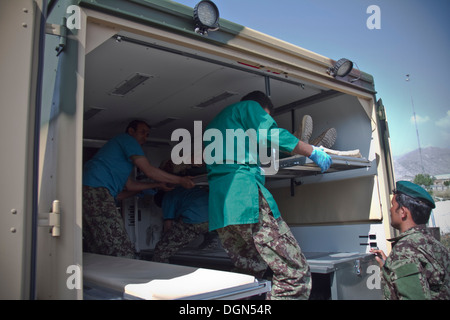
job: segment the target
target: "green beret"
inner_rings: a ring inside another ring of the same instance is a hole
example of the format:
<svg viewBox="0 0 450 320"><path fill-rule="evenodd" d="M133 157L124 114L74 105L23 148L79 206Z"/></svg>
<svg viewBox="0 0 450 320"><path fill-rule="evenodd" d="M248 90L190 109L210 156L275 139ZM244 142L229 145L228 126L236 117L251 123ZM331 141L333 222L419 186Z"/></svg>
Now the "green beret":
<svg viewBox="0 0 450 320"><path fill-rule="evenodd" d="M398 181L396 184L396 191L407 195L414 198L424 201L428 204L433 208L435 208L435 203L433 199L427 191L420 186L411 182L407 181Z"/></svg>

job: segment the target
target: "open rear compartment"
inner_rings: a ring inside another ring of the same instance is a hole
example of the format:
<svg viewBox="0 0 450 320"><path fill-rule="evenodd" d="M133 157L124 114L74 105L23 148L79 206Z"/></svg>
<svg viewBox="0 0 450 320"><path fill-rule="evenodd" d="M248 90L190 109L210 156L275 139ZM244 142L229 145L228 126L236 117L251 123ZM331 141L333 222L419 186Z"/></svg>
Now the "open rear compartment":
<svg viewBox="0 0 450 320"><path fill-rule="evenodd" d="M255 90L266 92L271 98L275 106L274 117L279 126L294 132L304 115L311 115L314 127L313 138L332 126L337 130L337 139L332 149L342 151L359 150L359 156L333 155L333 164L329 172L322 173L305 157L280 159L278 174L266 176L266 184L275 197L283 217L290 226L309 262L313 276L313 297L324 299L361 299L361 291L369 292L366 298L379 298L379 290L367 290L366 279L372 274L366 270L375 262L367 252L372 246L386 250L386 231L382 221L387 205L385 197L385 173L379 175L383 168L383 153L378 131L377 113L373 95L359 79L348 89L339 91L339 80L330 79L330 87L305 71L304 77L284 71L281 62L273 58L266 58L273 65L261 65L259 57L265 53L255 53L253 62L249 54L246 59L232 59L208 42L202 49L186 40L182 41L147 34L104 25L97 21L88 26L89 41L85 59L83 144L84 162L111 137L123 132L130 120L141 119L151 125L151 134L143 148L150 162L155 166L170 158L171 148L179 142L171 140L172 131L181 128L187 129L195 140L194 122L201 121L203 130L218 112L227 106L238 101L246 94ZM162 231L162 211L154 204L152 196L130 198L118 203L130 236L143 260L149 260ZM220 244L214 248L199 249L203 239L198 239L171 259L171 263L176 264L230 271L232 266ZM358 95L358 83L363 94Z"/></svg>

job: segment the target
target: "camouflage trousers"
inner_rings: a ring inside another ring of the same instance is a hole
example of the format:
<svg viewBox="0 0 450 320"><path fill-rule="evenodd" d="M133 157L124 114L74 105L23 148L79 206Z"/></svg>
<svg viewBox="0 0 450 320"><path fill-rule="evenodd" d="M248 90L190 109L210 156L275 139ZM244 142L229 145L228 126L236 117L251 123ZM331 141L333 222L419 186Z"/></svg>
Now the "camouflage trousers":
<svg viewBox="0 0 450 320"><path fill-rule="evenodd" d="M187 245L193 240L202 234L208 232L208 222L201 223L197 224L189 224L182 221L178 220L168 231L164 233L162 237L155 247L154 254L152 260L158 262L168 263L170 257L174 255L178 250Z"/></svg>
<svg viewBox="0 0 450 320"><path fill-rule="evenodd" d="M254 224L230 225L217 230L223 246L238 271L251 274L258 278L262 278L268 266L273 271L272 286L272 291L267 294L267 299L279 300L284 299L308 299L311 291L311 277L309 265L298 244L287 225L282 218L275 219L266 200L260 191L259 196L259 222Z"/></svg>
<svg viewBox="0 0 450 320"><path fill-rule="evenodd" d="M114 256L132 258L136 258L135 249L133 244L129 238L122 217L116 207L114 199L106 188L96 188L83 186L83 247L85 252Z"/></svg>

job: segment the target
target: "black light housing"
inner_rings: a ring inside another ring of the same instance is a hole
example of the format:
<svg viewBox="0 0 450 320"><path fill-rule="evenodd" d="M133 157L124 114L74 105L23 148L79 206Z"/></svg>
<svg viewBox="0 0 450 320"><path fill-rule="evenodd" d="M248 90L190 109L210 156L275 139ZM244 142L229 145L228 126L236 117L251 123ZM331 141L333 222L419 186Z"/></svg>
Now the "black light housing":
<svg viewBox="0 0 450 320"><path fill-rule="evenodd" d="M327 72L332 76L334 77L338 76L340 77L344 77L346 76L352 71L353 67L353 62L347 59L343 58L339 60L338 60L333 67L329 68Z"/></svg>
<svg viewBox="0 0 450 320"><path fill-rule="evenodd" d="M205 35L210 31L215 31L219 29L219 11L216 5L212 1L206 0L202 0L195 6L193 16L196 25L195 32L200 34Z"/></svg>

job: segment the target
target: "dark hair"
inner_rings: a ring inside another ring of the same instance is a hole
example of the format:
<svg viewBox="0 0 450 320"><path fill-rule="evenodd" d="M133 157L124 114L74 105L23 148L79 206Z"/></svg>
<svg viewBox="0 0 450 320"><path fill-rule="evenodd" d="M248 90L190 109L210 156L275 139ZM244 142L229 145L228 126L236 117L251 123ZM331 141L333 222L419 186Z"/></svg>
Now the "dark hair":
<svg viewBox="0 0 450 320"><path fill-rule="evenodd" d="M128 131L131 127L132 128L135 130L137 130L138 125L141 123L145 124L149 129L150 127L145 121L139 120L134 120L130 122L126 128L125 132L128 133Z"/></svg>
<svg viewBox="0 0 450 320"><path fill-rule="evenodd" d="M411 212L411 216L413 220L416 224L426 224L430 218L432 207L425 202L415 198L409 196L403 193L394 191L394 193L396 196L396 200L399 205L399 208L406 207Z"/></svg>
<svg viewBox="0 0 450 320"><path fill-rule="evenodd" d="M268 109L270 113L272 113L274 109L273 103L272 102L270 98L264 93L260 91L254 91L242 97L241 101L251 100L259 103L263 109Z"/></svg>

